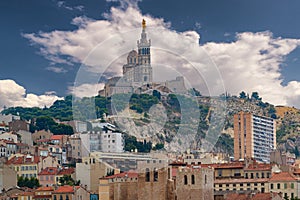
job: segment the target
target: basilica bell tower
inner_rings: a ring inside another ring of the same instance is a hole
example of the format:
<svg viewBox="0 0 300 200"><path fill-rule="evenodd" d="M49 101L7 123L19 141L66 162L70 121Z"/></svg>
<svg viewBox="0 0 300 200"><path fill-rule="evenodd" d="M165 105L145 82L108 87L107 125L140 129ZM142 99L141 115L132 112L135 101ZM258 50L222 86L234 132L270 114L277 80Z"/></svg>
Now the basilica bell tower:
<svg viewBox="0 0 300 200"><path fill-rule="evenodd" d="M152 75L151 58L150 49L151 43L151 39L147 40L146 27L146 22L143 18L142 25L142 31L140 40L137 41L138 51L138 70L137 77L135 77L136 81L144 84L151 83L152 83Z"/></svg>

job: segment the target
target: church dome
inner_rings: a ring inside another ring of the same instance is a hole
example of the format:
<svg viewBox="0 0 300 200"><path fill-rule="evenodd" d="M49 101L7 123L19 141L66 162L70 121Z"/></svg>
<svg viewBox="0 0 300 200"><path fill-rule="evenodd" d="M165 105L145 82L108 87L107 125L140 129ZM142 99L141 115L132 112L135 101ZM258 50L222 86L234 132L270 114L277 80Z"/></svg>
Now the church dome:
<svg viewBox="0 0 300 200"><path fill-rule="evenodd" d="M133 50L129 52L128 57L136 57L137 55L137 51Z"/></svg>
<svg viewBox="0 0 300 200"><path fill-rule="evenodd" d="M129 52L127 59L128 64L131 63L136 63L138 55L137 51L133 50Z"/></svg>

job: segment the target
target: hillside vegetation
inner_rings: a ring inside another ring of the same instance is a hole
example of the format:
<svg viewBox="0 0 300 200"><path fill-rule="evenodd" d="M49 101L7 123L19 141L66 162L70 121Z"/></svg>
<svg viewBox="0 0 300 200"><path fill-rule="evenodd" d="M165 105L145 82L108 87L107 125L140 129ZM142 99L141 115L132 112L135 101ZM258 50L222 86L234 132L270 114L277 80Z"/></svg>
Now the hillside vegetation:
<svg viewBox="0 0 300 200"><path fill-rule="evenodd" d="M68 96L63 100L56 101L52 106L43 108L34 108L14 107L3 110L1 114L9 114L20 115L21 118L34 122L31 126L32 131L45 128L55 132L59 132L69 129L51 120L68 121L75 119L80 120L99 118L104 119L104 114L112 117L105 119L117 125L114 117L115 111L122 112L127 109L131 110L132 116L132 121L127 125L130 127L135 127L135 131L123 127L127 135L126 150L132 150L136 148L148 152L151 148L158 149L164 148L171 151L182 150L178 147L197 149L202 146L209 130L220 130L215 135L221 134L214 148L214 151L223 152L233 155L233 115L241 111L249 112L274 118L277 123L277 138L278 148L298 153L297 145L300 146L300 138L298 135L300 128L300 114L299 109L280 106L276 107L273 105L263 101L255 91L251 96L243 92L238 96L224 95L218 98L226 103L226 112L224 116L224 123L220 124L211 121L213 115L217 112L215 105L217 100L200 95L200 93L196 96L189 96L170 94L163 96L158 91L154 90L152 94L135 94L130 96L123 94L114 95L112 98L106 98L99 96L88 98L87 97L76 100L72 108L72 96ZM153 118L164 123L162 128L155 133L149 129L153 124ZM160 119L159 112L152 110L153 106L164 108L166 115L166 120ZM67 134L73 134L69 130ZM219 116L221 121L223 116Z"/></svg>

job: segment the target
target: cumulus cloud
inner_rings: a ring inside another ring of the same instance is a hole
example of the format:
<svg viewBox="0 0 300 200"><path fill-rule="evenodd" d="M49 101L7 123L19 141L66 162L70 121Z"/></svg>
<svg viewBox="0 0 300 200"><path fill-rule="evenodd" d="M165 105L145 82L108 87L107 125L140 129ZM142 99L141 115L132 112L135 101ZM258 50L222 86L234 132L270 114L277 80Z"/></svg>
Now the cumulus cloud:
<svg viewBox="0 0 300 200"><path fill-rule="evenodd" d="M104 84L82 84L76 87L76 86L69 87L69 92L77 97L81 98L84 97L89 97L96 96L98 95L98 91L104 88Z"/></svg>
<svg viewBox="0 0 300 200"><path fill-rule="evenodd" d="M129 7L134 7L132 8L138 9L138 2L140 2L143 0L105 0L108 2L116 2L120 3L120 8L125 9Z"/></svg>
<svg viewBox="0 0 300 200"><path fill-rule="evenodd" d="M85 17L77 17L71 22L79 28L73 31L58 31L24 34L32 43L38 45L45 57L56 63L71 62L82 63L84 67L79 71L77 88L82 85L83 88L97 84L99 78L93 78L94 82L85 81L91 74L103 77L103 74L118 75L122 74L122 66L126 61L126 56L129 51L136 48L136 41L140 36L142 19L147 20L147 32L152 44L152 64L155 81L169 80L179 75L184 76L188 85L199 88L203 94L214 95L227 91L232 94L237 94L243 90L249 93L257 91L264 100L276 104L300 106L300 83L296 81L289 82L284 87L282 83L281 68L287 55L300 45L300 39L280 38L275 38L270 31L255 33L251 32L237 33L234 42L211 42L203 44L199 44L200 35L195 31L178 32L171 29L170 24L159 18L155 18L149 15L143 15L137 7L137 1L125 0L120 8L112 7L109 13L104 13L104 20L96 20Z"/></svg>
<svg viewBox="0 0 300 200"><path fill-rule="evenodd" d="M46 68L47 70L57 73L65 73L68 71L62 67L50 66Z"/></svg>
<svg viewBox="0 0 300 200"><path fill-rule="evenodd" d="M59 99L64 99L57 96L52 92L48 92L43 95L38 95L30 93L26 93L26 89L22 86L18 84L13 80L12 80L6 79L8 80L0 80L0 108L1 110L4 106L9 107L21 106L26 107L40 107L49 106L53 104L53 102Z"/></svg>
<svg viewBox="0 0 300 200"><path fill-rule="evenodd" d="M82 11L84 10L84 6L80 5L75 6L71 6L67 5L65 1L58 1L56 4L59 8L63 8L71 11L78 10L78 11Z"/></svg>

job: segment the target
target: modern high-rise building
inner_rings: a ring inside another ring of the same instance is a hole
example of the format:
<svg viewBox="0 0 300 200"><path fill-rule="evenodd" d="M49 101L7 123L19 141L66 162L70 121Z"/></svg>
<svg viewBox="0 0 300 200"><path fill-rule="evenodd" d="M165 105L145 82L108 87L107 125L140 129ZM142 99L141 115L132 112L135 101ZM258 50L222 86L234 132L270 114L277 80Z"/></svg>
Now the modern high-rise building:
<svg viewBox="0 0 300 200"><path fill-rule="evenodd" d="M250 113L241 112L234 115L234 156L235 160L250 158L253 158L260 162L270 163L270 152L276 148L276 123L274 119L267 117L255 115Z"/></svg>

